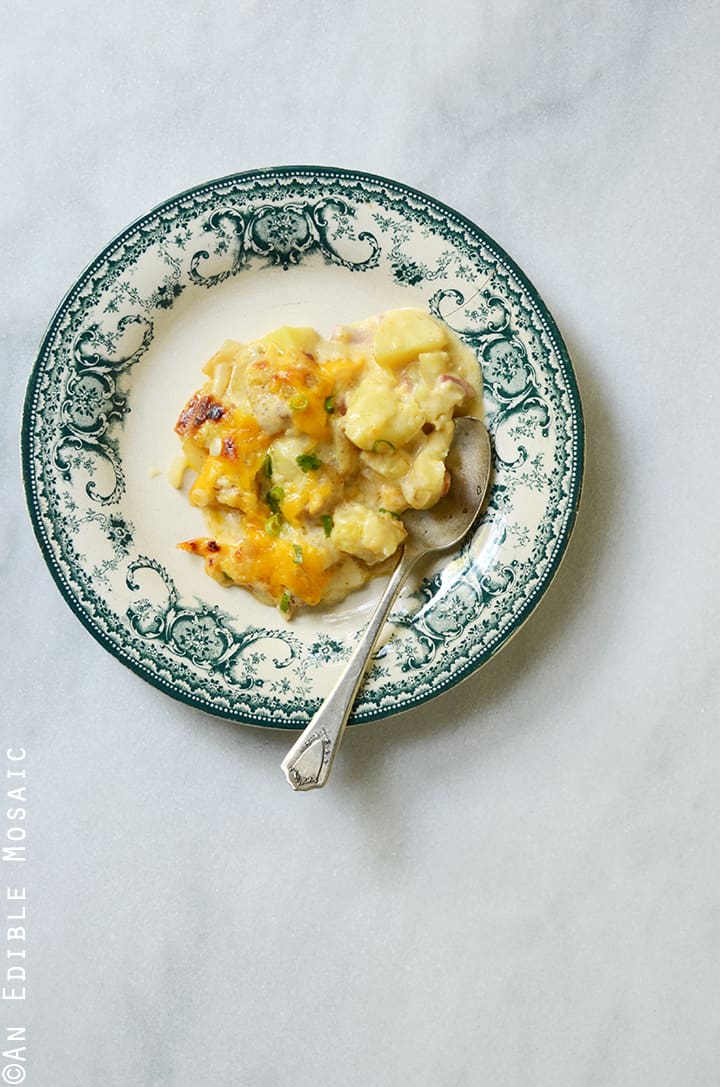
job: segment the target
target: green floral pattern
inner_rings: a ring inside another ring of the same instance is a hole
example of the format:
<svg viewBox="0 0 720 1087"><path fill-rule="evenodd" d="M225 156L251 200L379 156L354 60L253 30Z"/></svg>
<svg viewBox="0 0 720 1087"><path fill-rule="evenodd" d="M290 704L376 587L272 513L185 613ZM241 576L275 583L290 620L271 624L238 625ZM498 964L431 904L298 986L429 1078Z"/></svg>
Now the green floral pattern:
<svg viewBox="0 0 720 1087"><path fill-rule="evenodd" d="M93 500L106 504L117 502L124 488L124 479L114 425L121 423L128 410L127 392L123 391L122 384L130 369L144 354L152 339L152 324L135 314L119 319L113 330L102 330L98 324L92 323L74 339L70 355L72 361L62 382L55 439L52 445L52 461L65 483L71 483L76 472L84 472L89 476L85 492ZM111 487L105 491L99 488L96 478L100 461L111 469Z"/></svg>
<svg viewBox="0 0 720 1087"><path fill-rule="evenodd" d="M152 346L159 320L180 299L271 267L288 276L325 267L358 276L358 317L362 317L363 278L369 273L447 321L476 353L484 376L486 420L494 441L495 473L488 505L480 526L458 555L400 600L391 618L392 636L378 654L354 711L354 721L381 717L429 698L468 675L496 652L532 610L556 570L571 531L579 499L583 461L583 418L571 363L552 319L524 275L492 240L457 213L400 184L364 174L308 167L258 171L226 178L178 196L137 221L110 244L74 285L51 323L29 383L23 432L23 455L28 504L41 548L66 599L93 634L125 663L170 694L216 714L249 723L286 727L304 726L319 702L317 690L350 653L354 639L319 618L312 630L287 625L270 609L262 609L262 621L244 622L235 615L199 598L169 576L164 555L140 553L141 531L125 507L126 475L121 441L129 412L142 411L134 376L152 362Z"/></svg>
<svg viewBox="0 0 720 1087"><path fill-rule="evenodd" d="M202 267L212 259L209 249L201 249L193 254L189 273L192 281L210 287L237 273L253 255L265 258L286 270L313 250L319 251L326 261L354 270L371 268L378 264L379 246L375 235L362 231L357 238L368 245L368 255L358 261L343 256L332 240L348 233L347 220L355 216L354 208L342 199L325 198L312 204L292 202L279 205L265 204L250 211L227 207L213 213L203 225L205 230L217 238L212 251L216 258L220 258L224 266L221 271L205 274Z"/></svg>

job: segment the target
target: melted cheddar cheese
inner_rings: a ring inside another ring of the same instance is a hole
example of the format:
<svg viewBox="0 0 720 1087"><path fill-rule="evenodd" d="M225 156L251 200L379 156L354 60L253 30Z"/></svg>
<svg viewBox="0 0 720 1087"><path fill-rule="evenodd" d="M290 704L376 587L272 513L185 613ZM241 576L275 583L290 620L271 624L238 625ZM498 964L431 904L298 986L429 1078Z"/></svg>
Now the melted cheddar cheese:
<svg viewBox="0 0 720 1087"><path fill-rule="evenodd" d="M337 329L328 340L309 328L281 328L247 345L228 339L203 368L208 380L189 400L176 422L186 464L197 473L188 493L190 503L203 509L210 535L179 544L186 552L203 557L207 573L222 583L241 585L290 616L298 606L337 601L384 569L407 535L401 517L406 508L430 508L450 486L444 463L454 434L453 416L481 412L481 374L476 358L442 322L419 310L403 308Z"/></svg>

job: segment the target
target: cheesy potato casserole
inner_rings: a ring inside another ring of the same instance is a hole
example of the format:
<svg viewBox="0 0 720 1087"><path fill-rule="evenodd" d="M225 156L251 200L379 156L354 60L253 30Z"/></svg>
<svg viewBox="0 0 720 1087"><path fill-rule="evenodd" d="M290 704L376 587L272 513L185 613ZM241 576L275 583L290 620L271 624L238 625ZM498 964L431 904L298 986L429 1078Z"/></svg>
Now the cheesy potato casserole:
<svg viewBox="0 0 720 1087"><path fill-rule="evenodd" d="M422 509L432 507L450 486L444 462L452 441L455 415L481 413L481 372L475 356L441 321L418 309L397 309L336 329L328 340L309 328L283 327L247 345L228 339L203 368L208 380L183 408L175 427L183 446L183 464L198 473L189 491L189 502L203 509L209 535L179 544L181 548L203 558L207 573L221 583L243 586L289 617L299 606L336 602L383 570L407 535L401 515L409 508Z"/></svg>

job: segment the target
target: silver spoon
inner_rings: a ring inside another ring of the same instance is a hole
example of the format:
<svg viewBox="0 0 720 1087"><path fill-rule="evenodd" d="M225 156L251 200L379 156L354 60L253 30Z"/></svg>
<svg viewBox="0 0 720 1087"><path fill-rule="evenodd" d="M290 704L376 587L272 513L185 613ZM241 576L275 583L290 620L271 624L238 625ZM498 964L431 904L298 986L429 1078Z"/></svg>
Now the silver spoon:
<svg viewBox="0 0 720 1087"><path fill-rule="evenodd" d="M301 791L322 787L327 781L353 705L381 630L392 605L405 579L420 558L432 552L445 550L460 543L477 520L488 488L491 468L491 447L487 430L481 421L471 417L461 417L455 420L455 436L446 462L452 478L449 493L429 510L405 512L402 517L408 533L398 562L366 630L332 691L288 753L281 765L287 779L294 790Z"/></svg>

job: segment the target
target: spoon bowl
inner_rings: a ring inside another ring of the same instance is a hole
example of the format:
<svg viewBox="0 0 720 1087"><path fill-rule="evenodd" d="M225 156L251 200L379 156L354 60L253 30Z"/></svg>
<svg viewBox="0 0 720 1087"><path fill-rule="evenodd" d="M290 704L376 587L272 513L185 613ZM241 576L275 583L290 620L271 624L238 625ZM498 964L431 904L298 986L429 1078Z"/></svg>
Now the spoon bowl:
<svg viewBox="0 0 720 1087"><path fill-rule="evenodd" d="M491 449L489 435L483 423L474 417L459 417L455 422L455 432L452 445L446 461L451 480L449 493L431 508L426 510L407 510L402 517L408 533L401 562L406 559L408 552L415 550L419 555L445 550L460 543L472 528L480 513L489 482L491 463Z"/></svg>

